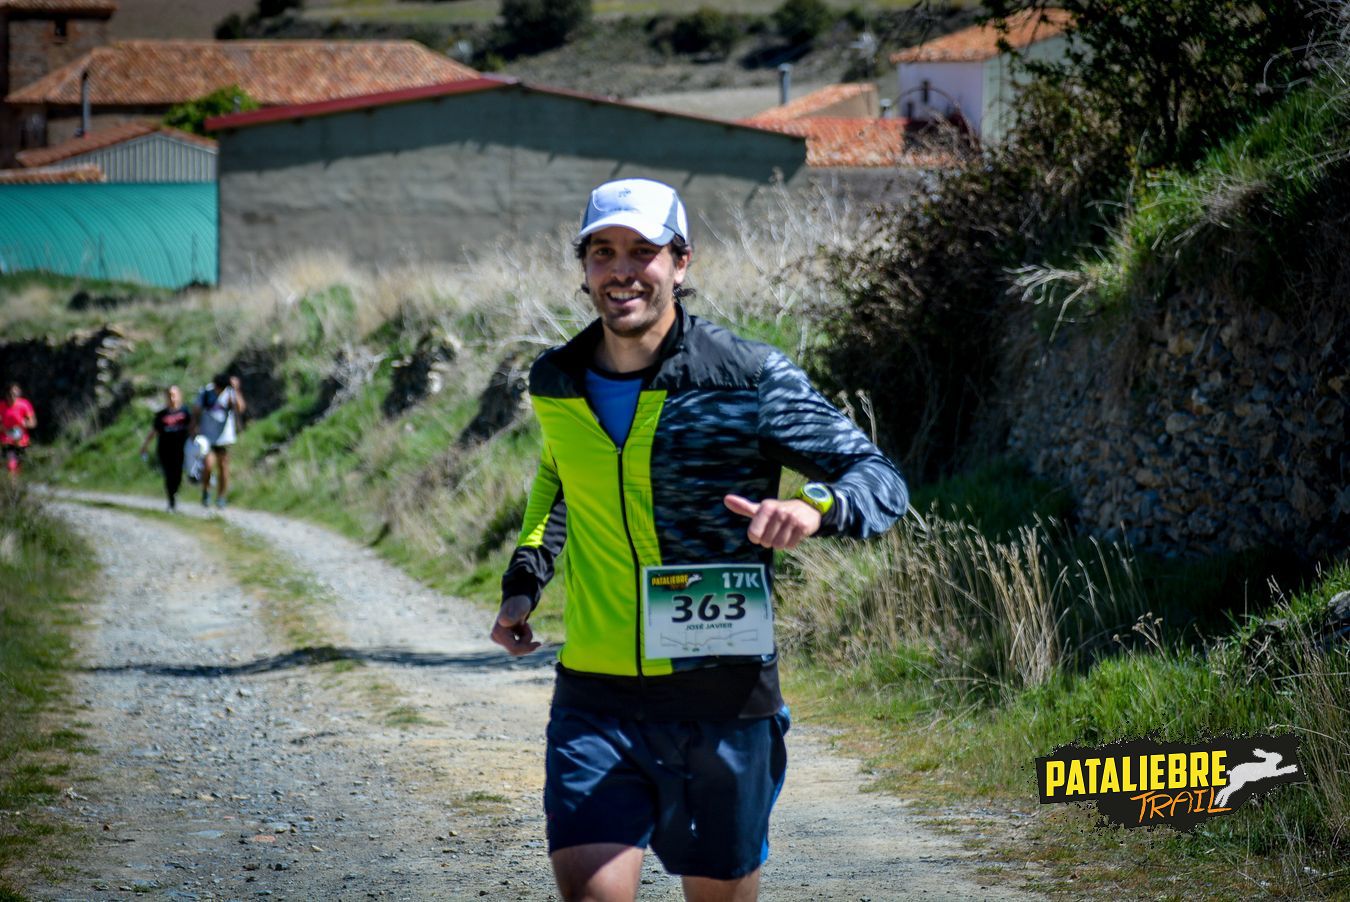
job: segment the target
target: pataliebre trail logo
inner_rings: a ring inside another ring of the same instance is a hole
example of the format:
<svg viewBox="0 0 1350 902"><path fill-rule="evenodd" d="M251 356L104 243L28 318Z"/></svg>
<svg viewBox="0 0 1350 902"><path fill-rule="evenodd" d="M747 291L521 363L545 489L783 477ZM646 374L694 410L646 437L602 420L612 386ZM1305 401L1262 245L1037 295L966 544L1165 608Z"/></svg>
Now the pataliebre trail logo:
<svg viewBox="0 0 1350 902"><path fill-rule="evenodd" d="M1308 780L1299 761L1296 736L1259 736L1217 739L1195 744L1160 742L1148 739L1124 741L1097 748L1063 746L1036 761L1041 803L1096 801L1099 812L1111 823L1132 827L1164 824L1187 831L1205 819L1232 812L1252 797L1283 784Z"/></svg>

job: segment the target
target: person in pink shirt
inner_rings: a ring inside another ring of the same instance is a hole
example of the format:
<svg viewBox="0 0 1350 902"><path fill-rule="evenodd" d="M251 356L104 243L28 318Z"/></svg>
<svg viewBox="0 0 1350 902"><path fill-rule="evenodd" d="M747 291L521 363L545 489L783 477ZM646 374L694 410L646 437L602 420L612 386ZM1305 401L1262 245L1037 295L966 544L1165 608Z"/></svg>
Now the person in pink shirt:
<svg viewBox="0 0 1350 902"><path fill-rule="evenodd" d="M18 383L10 383L3 399L0 399L0 445L11 480L17 480L21 465L23 453L30 443L29 431L35 428L37 423L33 406L22 394L22 390Z"/></svg>

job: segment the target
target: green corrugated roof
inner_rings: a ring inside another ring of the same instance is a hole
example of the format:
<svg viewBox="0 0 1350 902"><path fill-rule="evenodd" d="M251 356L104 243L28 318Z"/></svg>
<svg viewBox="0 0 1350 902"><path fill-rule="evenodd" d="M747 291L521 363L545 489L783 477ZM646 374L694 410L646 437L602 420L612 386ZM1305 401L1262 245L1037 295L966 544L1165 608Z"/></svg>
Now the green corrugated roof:
<svg viewBox="0 0 1350 902"><path fill-rule="evenodd" d="M216 183L168 184L93 183L74 184L0 185L0 272L32 270L177 288L193 283L216 284L218 280L218 199Z"/></svg>

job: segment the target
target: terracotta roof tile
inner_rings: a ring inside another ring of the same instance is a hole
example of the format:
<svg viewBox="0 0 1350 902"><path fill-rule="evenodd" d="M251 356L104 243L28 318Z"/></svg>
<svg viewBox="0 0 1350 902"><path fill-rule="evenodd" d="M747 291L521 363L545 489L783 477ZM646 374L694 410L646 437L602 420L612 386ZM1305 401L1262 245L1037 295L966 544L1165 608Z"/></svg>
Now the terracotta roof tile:
<svg viewBox="0 0 1350 902"><path fill-rule="evenodd" d="M685 113L619 100L615 98L544 85L527 84L509 76L485 75L472 79L313 103L236 113L208 119L205 126L212 131L226 131L273 123L382 107L394 104L414 102L431 98L506 89L579 100L589 103L639 111L661 117L703 122L727 127L784 134L783 129L775 128L773 123L760 123L747 120L732 120Z"/></svg>
<svg viewBox="0 0 1350 902"><path fill-rule="evenodd" d="M826 86L795 99L786 104L774 107L750 117L749 121L760 122L795 119L809 116L860 95L877 93L876 85L869 83L840 83Z"/></svg>
<svg viewBox="0 0 1350 902"><path fill-rule="evenodd" d="M299 104L479 77L477 72L412 41L166 41L136 40L100 47L31 84L14 91L6 98L9 103L79 105L81 74L89 72L91 102L95 106L168 105L199 97L234 83L264 106Z"/></svg>
<svg viewBox="0 0 1350 902"><path fill-rule="evenodd" d="M21 11L89 13L103 13L112 14L119 6L111 0L0 0L0 10L8 9Z"/></svg>
<svg viewBox="0 0 1350 902"><path fill-rule="evenodd" d="M1071 20L1071 14L1061 9L1048 9L1041 12L1027 9L1007 18L1005 31L997 27L996 21L970 27L895 53L890 58L892 63L980 61L998 56L1000 40L1005 40L1012 47L1018 49L1063 33Z"/></svg>
<svg viewBox="0 0 1350 902"><path fill-rule="evenodd" d="M0 170L0 184L44 184L98 182L106 181L100 166L91 164L65 168L33 168Z"/></svg>
<svg viewBox="0 0 1350 902"><path fill-rule="evenodd" d="M834 167L849 168L942 165L936 154L910 147L905 139L909 121L904 119L813 117L791 120L756 120L752 123L764 128L804 137L807 143L807 165L815 167Z"/></svg>
<svg viewBox="0 0 1350 902"><path fill-rule="evenodd" d="M15 156L22 166L35 167L45 166L64 159L156 133L162 133L173 139L203 147L214 149L218 146L215 140L165 126L153 121L136 121L111 126L53 146L22 151Z"/></svg>

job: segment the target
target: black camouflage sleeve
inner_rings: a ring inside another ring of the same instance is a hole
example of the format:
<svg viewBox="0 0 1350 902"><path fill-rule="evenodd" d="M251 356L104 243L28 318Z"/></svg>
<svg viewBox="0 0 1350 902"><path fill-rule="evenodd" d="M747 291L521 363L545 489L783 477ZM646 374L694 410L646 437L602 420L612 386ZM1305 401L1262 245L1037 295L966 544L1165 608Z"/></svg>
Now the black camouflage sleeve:
<svg viewBox="0 0 1350 902"><path fill-rule="evenodd" d="M759 406L757 432L764 455L813 479L829 484L836 497L836 510L831 511L818 534L865 538L884 532L908 509L908 491L899 470L856 426L813 387L806 375L780 352L774 351L766 357L759 384Z"/></svg>

